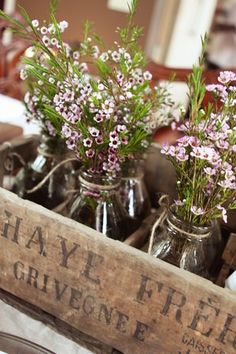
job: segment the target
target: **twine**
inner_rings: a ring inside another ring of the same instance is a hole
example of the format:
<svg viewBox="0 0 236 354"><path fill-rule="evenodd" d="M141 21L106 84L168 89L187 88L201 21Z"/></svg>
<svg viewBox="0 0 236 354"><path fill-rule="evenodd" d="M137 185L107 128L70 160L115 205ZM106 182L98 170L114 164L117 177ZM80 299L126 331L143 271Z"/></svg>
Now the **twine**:
<svg viewBox="0 0 236 354"><path fill-rule="evenodd" d="M157 228L166 218L168 211L169 200L168 195L165 194L160 197L158 202L160 206L164 207L164 209L162 213L161 213L159 217L154 224L152 228L149 242L148 253L150 256L153 245L155 232ZM165 201L166 199L166 203Z"/></svg>
<svg viewBox="0 0 236 354"><path fill-rule="evenodd" d="M89 182L86 180L80 175L79 177L79 181L83 183L84 186L92 189L105 190L111 190L119 187L120 185L120 183L118 183L111 185L102 185L91 182Z"/></svg>
<svg viewBox="0 0 236 354"><path fill-rule="evenodd" d="M62 161L55 166L54 167L36 186L29 190L26 190L26 193L30 194L40 189L54 173L59 167L68 162L73 161L77 161L77 159L75 158L69 158Z"/></svg>
<svg viewBox="0 0 236 354"><path fill-rule="evenodd" d="M190 237L194 237L198 239L206 238L210 236L211 232L208 232L204 234L197 234L190 232L184 230L179 228L175 225L167 218L167 223L175 230L181 233Z"/></svg>
<svg viewBox="0 0 236 354"><path fill-rule="evenodd" d="M163 199L167 199L168 202L168 197L167 195L163 195L159 200L159 202L160 206L164 206L164 210L163 211L152 227L150 239L149 241L148 254L151 254L151 252L153 245L155 232L158 226L166 219L167 223L176 231L189 237L192 238L200 239L209 237L211 233L210 231L205 233L206 234L198 234L186 231L182 229L181 229L174 224L167 218L168 210L168 205L167 203L163 203Z"/></svg>

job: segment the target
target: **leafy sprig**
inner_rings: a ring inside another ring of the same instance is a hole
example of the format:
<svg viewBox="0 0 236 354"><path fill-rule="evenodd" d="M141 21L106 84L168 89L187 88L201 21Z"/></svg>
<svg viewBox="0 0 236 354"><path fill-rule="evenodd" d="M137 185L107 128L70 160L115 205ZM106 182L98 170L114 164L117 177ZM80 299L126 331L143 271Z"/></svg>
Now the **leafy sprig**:
<svg viewBox="0 0 236 354"><path fill-rule="evenodd" d="M25 97L28 119L38 121L44 131L49 134L61 136L65 141L69 149L73 150L86 167L93 171L112 176L119 173L121 165L125 160L133 157L148 146L154 130L163 123L163 117L159 118L158 114L164 107L173 105L165 88L152 87L152 76L145 68L146 59L138 43L142 30L134 21L138 0L133 0L129 7L129 13L126 27L117 30L118 40L112 48L107 48L105 43L93 30L93 25L87 20L84 25L82 39L78 48L73 48L63 41L62 33L67 26L65 21L58 23L55 16L57 0L51 1L49 21L39 24L38 20L32 21L25 10L20 10L26 26L1 12L0 15L7 20L14 31L28 40L33 49L34 53L31 58L23 58L22 78L26 79L28 90ZM92 68L96 75L90 75L87 68Z"/></svg>
<svg viewBox="0 0 236 354"><path fill-rule="evenodd" d="M235 107L236 97L236 92L234 84L236 80L236 73L226 71L220 73L217 84L206 86L203 79L204 65L204 53L206 45L207 37L202 40L202 52L200 57L198 66L194 66L191 74L188 79L189 95L189 119L183 122L179 129L183 132L183 137L178 140L176 146L164 146L162 151L174 165L176 171L178 199L175 203L178 215L188 222L198 225L203 225L208 223L217 218L222 217L226 222L227 218L226 211L235 207L236 187L236 124L235 117L236 111ZM206 91L212 91L217 101L209 103L207 107L203 107L203 101Z"/></svg>

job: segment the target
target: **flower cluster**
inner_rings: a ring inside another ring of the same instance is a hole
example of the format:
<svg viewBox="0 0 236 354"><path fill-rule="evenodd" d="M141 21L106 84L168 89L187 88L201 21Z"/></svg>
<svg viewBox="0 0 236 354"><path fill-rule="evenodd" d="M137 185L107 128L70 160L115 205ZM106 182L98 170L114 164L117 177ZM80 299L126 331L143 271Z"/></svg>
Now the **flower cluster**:
<svg viewBox="0 0 236 354"><path fill-rule="evenodd" d="M27 50L28 55L22 58L23 66L20 73L21 79L26 81L28 90L25 95L24 101L26 108L26 115L28 122L33 120L38 122L42 129L43 133L53 136L60 135L63 119L59 119L57 115L48 114L48 110L52 109L55 96L63 82L72 80L74 68L81 75L87 71L87 65L84 61L78 64L78 59L80 55L78 48L74 49L67 43L63 42L62 38L62 34L68 26L67 21L57 22L52 14L50 24L44 21L42 25L36 19L31 21L27 16L25 18L29 26L24 28L20 33L33 45Z"/></svg>
<svg viewBox="0 0 236 354"><path fill-rule="evenodd" d="M167 102L163 98L166 91L160 88L150 89L151 75L148 71L144 71L136 64L128 51L124 48L117 45L117 49L99 53L94 61L99 73L98 78L93 78L87 74L79 77L76 73L71 80L60 84L53 101L55 110L64 118L61 134L65 137L68 148L75 151L79 159L83 160L84 164L96 171L107 174L114 175L120 170L120 165L126 157L130 157L137 152L143 149L149 145L148 140L158 125L158 121L153 115L155 111Z"/></svg>
<svg viewBox="0 0 236 354"><path fill-rule="evenodd" d="M227 209L231 209L236 208L235 198L236 194L236 94L236 73L226 71L220 73L217 84L205 86L202 80L200 83L202 90L202 98L206 90L211 91L214 95L221 103L220 107L210 105L204 109L200 108L201 98L197 110L195 105L190 105L190 119L186 121L178 128L183 134L174 146L163 146L162 151L174 165L176 170L178 198L175 202L178 214L185 220L199 225L207 223L216 218L221 217L227 223ZM199 88L199 82L196 78L202 76L202 68L195 68L189 80L190 91L195 92L197 84Z"/></svg>
<svg viewBox="0 0 236 354"><path fill-rule="evenodd" d="M69 24L65 21L57 22L52 12L49 25L45 21L41 26L38 20L32 20L24 13L28 27L19 27L18 31L30 40L33 45L33 57L24 59L24 67L21 73L21 78L27 80L29 90L25 96L28 120L36 119L41 123L44 130L49 134L62 136L65 140L67 147L75 153L85 166L93 171L107 175L115 176L119 171L124 160L133 157L148 146L153 132L159 126L169 123L169 112L164 114L165 107L173 105L165 87L153 87L151 73L145 69L145 60L143 52L138 46L138 39L141 33L141 29L133 24L133 20L138 0L133 0L131 4L127 27L117 30L119 37L119 43L115 42L113 48L107 49L98 36L93 34L88 23L84 31L84 37L79 46L76 50L62 40L62 34ZM87 71L89 67L92 71L93 75Z"/></svg>

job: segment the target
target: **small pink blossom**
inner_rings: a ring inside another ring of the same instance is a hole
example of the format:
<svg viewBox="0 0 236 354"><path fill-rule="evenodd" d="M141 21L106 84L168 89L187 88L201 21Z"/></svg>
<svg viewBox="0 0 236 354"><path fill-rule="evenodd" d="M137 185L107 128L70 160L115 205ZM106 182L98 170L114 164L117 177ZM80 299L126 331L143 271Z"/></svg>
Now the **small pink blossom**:
<svg viewBox="0 0 236 354"><path fill-rule="evenodd" d="M118 132L123 132L127 131L127 129L126 125L122 124L124 125L120 124L118 124L116 128Z"/></svg>
<svg viewBox="0 0 236 354"><path fill-rule="evenodd" d="M69 27L67 26L69 26L67 21L64 20L59 23L59 27L62 33L63 32L64 32L65 29Z"/></svg>
<svg viewBox="0 0 236 354"><path fill-rule="evenodd" d="M103 91L105 88L105 86L101 83L99 84L98 85L98 90Z"/></svg>
<svg viewBox="0 0 236 354"><path fill-rule="evenodd" d="M177 147L175 153L176 153L175 157L176 155L176 159L182 162L187 161L189 157L187 153L186 154L186 149L183 147Z"/></svg>
<svg viewBox="0 0 236 354"><path fill-rule="evenodd" d="M61 131L63 136L67 138L71 136L71 128L66 124L65 123L62 127L62 130Z"/></svg>
<svg viewBox="0 0 236 354"><path fill-rule="evenodd" d="M112 52L111 56L112 56L113 61L118 62L119 62L121 57L120 53L116 52L118 51L113 51L115 52Z"/></svg>
<svg viewBox="0 0 236 354"><path fill-rule="evenodd" d="M85 138L87 139L83 139L83 145L86 147L91 147L92 145L92 140L89 138Z"/></svg>
<svg viewBox="0 0 236 354"><path fill-rule="evenodd" d="M109 58L109 57L108 53L105 52L100 55L100 59L104 62L106 62Z"/></svg>
<svg viewBox="0 0 236 354"><path fill-rule="evenodd" d="M70 138L66 140L66 144L68 148L68 149L73 150L74 150L76 146L75 141L74 139Z"/></svg>
<svg viewBox="0 0 236 354"><path fill-rule="evenodd" d="M99 136L95 138L95 142L99 145L103 143L103 138Z"/></svg>
<svg viewBox="0 0 236 354"><path fill-rule="evenodd" d="M234 72L230 71L222 71L224 72L220 72L220 74L218 78L218 81L224 84L227 84L228 82L235 81L236 79L236 74Z"/></svg>
<svg viewBox="0 0 236 354"><path fill-rule="evenodd" d="M89 127L88 129L90 134L92 135L90 136L97 137L98 137L100 133L100 132L97 128L93 127Z"/></svg>
<svg viewBox="0 0 236 354"><path fill-rule="evenodd" d="M205 168L204 169L205 173L210 176L215 175L216 174L216 170L212 168L208 167L207 167Z"/></svg>
<svg viewBox="0 0 236 354"><path fill-rule="evenodd" d="M103 120L103 116L101 114L97 113L93 119L98 123L102 122Z"/></svg>
<svg viewBox="0 0 236 354"><path fill-rule="evenodd" d="M40 32L44 35L48 33L48 31L47 27L43 26L42 28L41 26Z"/></svg>
<svg viewBox="0 0 236 354"><path fill-rule="evenodd" d="M42 40L45 46L48 47L50 44L51 43L49 37L45 35L42 37Z"/></svg>
<svg viewBox="0 0 236 354"><path fill-rule="evenodd" d="M109 146L115 149L117 149L121 143L118 138L118 137L115 138L110 140Z"/></svg>
<svg viewBox="0 0 236 354"><path fill-rule="evenodd" d="M94 150L90 149L85 152L85 153L87 157L92 158L93 157L95 153Z"/></svg>
<svg viewBox="0 0 236 354"><path fill-rule="evenodd" d="M33 21L31 22L33 27L37 28L39 25L39 21L37 19L33 19L35 20L31 20Z"/></svg>
<svg viewBox="0 0 236 354"><path fill-rule="evenodd" d="M152 78L152 75L149 71L145 71L143 74L144 81L145 80L149 80L149 82Z"/></svg>
<svg viewBox="0 0 236 354"><path fill-rule="evenodd" d="M204 213L203 209L199 207L199 208L196 206L192 206L191 209L192 213L198 216L199 215L203 215Z"/></svg>

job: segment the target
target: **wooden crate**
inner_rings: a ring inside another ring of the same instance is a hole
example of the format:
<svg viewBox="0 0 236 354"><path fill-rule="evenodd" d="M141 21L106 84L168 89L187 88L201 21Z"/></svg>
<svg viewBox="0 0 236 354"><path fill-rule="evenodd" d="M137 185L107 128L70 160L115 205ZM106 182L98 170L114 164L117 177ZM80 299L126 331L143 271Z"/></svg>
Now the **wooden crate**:
<svg viewBox="0 0 236 354"><path fill-rule="evenodd" d="M0 285L2 297L12 294L12 302L22 303L21 308L27 307L26 303L31 304L31 312L43 311L40 318L57 319L56 324L65 324L70 328L69 332L76 336L79 331L104 343L96 352L105 353L111 352L111 346L124 353L151 354L161 353L166 354L183 354L202 353L227 354L236 353L236 295L229 290L218 287L209 281L170 265L124 243L107 238L94 230L33 203L19 198L12 193L0 188Z"/></svg>

